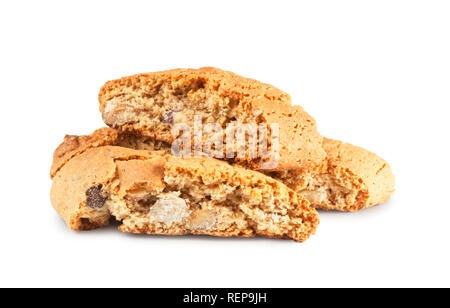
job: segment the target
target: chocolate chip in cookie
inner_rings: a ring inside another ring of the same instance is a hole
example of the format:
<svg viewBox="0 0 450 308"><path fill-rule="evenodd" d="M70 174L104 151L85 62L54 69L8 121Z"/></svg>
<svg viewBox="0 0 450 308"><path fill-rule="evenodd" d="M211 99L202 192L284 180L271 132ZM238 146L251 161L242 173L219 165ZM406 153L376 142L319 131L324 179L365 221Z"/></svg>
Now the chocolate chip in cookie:
<svg viewBox="0 0 450 308"><path fill-rule="evenodd" d="M87 206L93 209L101 209L104 205L108 197L104 197L102 191L102 187L101 185L99 186L94 186L89 188L86 192L87 201Z"/></svg>

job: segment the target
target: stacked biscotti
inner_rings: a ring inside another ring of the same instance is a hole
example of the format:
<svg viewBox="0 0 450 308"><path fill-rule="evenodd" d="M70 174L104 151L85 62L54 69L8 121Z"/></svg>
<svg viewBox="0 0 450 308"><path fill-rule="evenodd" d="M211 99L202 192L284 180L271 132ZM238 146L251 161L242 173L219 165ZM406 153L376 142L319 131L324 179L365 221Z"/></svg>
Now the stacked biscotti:
<svg viewBox="0 0 450 308"><path fill-rule="evenodd" d="M104 121L109 127L102 128L87 136L67 136L55 152L51 172L53 183L51 197L53 206L73 230L87 230L104 226L115 220L120 223L119 229L126 232L170 235L193 234L248 237L257 235L276 238L289 238L302 242L314 234L319 221L316 209L356 211L388 201L394 190L394 177L388 163L371 152L355 146L322 137L317 130L315 120L299 106L292 106L289 95L270 85L214 68L196 69L181 69L137 75L107 82L99 93L100 109Z"/></svg>

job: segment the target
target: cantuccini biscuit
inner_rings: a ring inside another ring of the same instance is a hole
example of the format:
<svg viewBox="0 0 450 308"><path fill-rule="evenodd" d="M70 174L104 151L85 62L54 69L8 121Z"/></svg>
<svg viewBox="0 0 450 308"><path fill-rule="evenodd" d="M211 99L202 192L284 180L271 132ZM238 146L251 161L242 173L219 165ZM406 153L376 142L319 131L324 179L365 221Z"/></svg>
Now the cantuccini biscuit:
<svg viewBox="0 0 450 308"><path fill-rule="evenodd" d="M375 154L356 146L338 141L325 138L323 146L327 154L327 159L316 168L309 170L289 170L277 172L266 172L267 175L279 180L297 192L310 201L313 207L323 209L345 211L355 211L386 202L394 192L394 176L390 167L387 162ZM66 136L64 141L55 152L51 174L52 178L62 165L73 157L91 148L108 145L120 146L130 148L144 150L163 151L168 154L172 153L170 143L161 142L145 136L123 132L110 128L102 128L88 136Z"/></svg>
<svg viewBox="0 0 450 308"><path fill-rule="evenodd" d="M265 143L264 151L260 143L256 152L239 154L239 150L246 146L237 142L233 144L228 143L212 129L213 133L203 133L199 138L202 150L218 138L223 147L214 146L211 151L228 158L252 169L289 170L294 169L309 169L315 167L325 159L326 155L322 147L322 138L317 130L315 120L299 106L291 106L289 95L270 85L239 76L233 73L214 68L203 68L199 69L180 69L136 75L107 82L101 89L99 95L100 109L105 123L111 127L133 132L172 144L179 137L180 131L174 130L175 124L186 124L191 131L192 140L191 147L196 146L193 139L196 117L199 117L201 125L213 125L230 134L237 125L242 129L246 124L255 127L266 127L266 131L246 132L246 138L259 137L258 142Z"/></svg>
<svg viewBox="0 0 450 308"><path fill-rule="evenodd" d="M257 235L276 238L288 238L298 241L305 241L315 231L319 221L316 211L309 206L309 202L283 184L263 174L237 166L232 166L225 162L209 158L178 158L164 153L111 146L103 146L95 142L81 150L75 150L82 142L77 142L69 152L76 153L69 158L61 160L53 175L53 184L51 192L52 204L72 230L87 230L105 226L113 219L120 222L120 230L125 232L169 235L200 234L229 237L249 237Z"/></svg>
<svg viewBox="0 0 450 308"><path fill-rule="evenodd" d="M80 136L74 135L66 135L63 142L60 144L54 152L50 175L52 179L66 162L89 149L108 145L113 146L118 146L140 150L159 151L163 151L167 153L171 153L171 148L170 144L147 137L120 131L110 128L105 127L96 130L93 134Z"/></svg>
<svg viewBox="0 0 450 308"><path fill-rule="evenodd" d="M351 144L335 140L324 138L323 146L327 154L327 160L314 170L302 171L267 172L267 174L281 181L310 201L313 207L327 210L350 211L356 211L386 202L393 195L395 188L395 179L391 168L387 162L375 154L369 151Z"/></svg>

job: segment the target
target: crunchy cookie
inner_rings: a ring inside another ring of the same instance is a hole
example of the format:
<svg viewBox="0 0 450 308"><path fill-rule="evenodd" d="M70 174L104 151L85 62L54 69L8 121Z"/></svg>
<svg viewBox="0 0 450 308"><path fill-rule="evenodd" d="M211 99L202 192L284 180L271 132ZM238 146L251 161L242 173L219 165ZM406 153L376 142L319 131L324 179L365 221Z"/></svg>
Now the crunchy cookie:
<svg viewBox="0 0 450 308"><path fill-rule="evenodd" d="M202 125L211 124L218 125L224 131L230 132L232 125L250 125L267 127L267 132L250 133L251 138L257 136L267 138L267 152L258 149L256 155L246 153L239 157L238 150L248 145L237 142L231 145L221 138L224 146L219 149L212 149L225 157L228 149L232 152L233 160L253 169L285 170L289 169L307 169L315 167L325 159L326 155L321 145L323 139L317 131L315 120L300 107L291 105L289 95L269 85L215 68L203 68L199 69L180 69L136 75L107 82L101 89L99 95L100 109L105 123L112 127L134 132L172 144L180 134L173 131L174 125L184 123L193 131L196 116L201 116L200 121ZM200 138L202 149L218 136L205 133ZM262 164L273 160L275 156L277 163L270 166ZM276 137L275 125L280 126Z"/></svg>
<svg viewBox="0 0 450 308"><path fill-rule="evenodd" d="M167 143L150 138L116 130L114 129L105 127L97 130L93 133L89 135L78 136L74 135L66 135L63 142L58 147L55 151L53 157L53 161L50 172L51 179L53 178L66 162L89 149L108 145L125 147L139 150L162 151L169 153L171 152L171 146Z"/></svg>
<svg viewBox="0 0 450 308"><path fill-rule="evenodd" d="M51 194L52 204L72 230L87 230L104 226L113 218L121 222L120 231L139 233L176 235L189 234L202 234L229 237L233 236L248 237L257 235L276 238L290 238L296 241L304 241L314 233L319 222L317 212L309 207L309 203L298 194L281 183L263 174L209 158L178 158L159 152L144 151L112 146L101 146L87 149L63 163L54 176Z"/></svg>
<svg viewBox="0 0 450 308"><path fill-rule="evenodd" d="M311 202L314 207L322 209L345 211L355 211L386 202L394 192L394 176L390 167L387 162L376 155L362 148L338 141L325 138L323 146L327 153L327 160L312 170L290 170L279 172L267 172L266 174L278 179L291 188L300 193ZM114 145L136 149L164 151L166 154L171 152L170 144L156 141L154 139L143 136L121 132L111 128L102 128L88 136L66 136L64 141L55 152L51 175L54 176L55 172L61 168L66 161L90 148L106 145Z"/></svg>
<svg viewBox="0 0 450 308"><path fill-rule="evenodd" d="M395 180L391 169L387 162L373 153L362 148L335 140L324 138L323 146L327 153L327 159L321 166L307 172L295 171L276 172L268 174L280 180L309 200L314 207L327 210L356 211L386 202L393 195L395 188Z"/></svg>

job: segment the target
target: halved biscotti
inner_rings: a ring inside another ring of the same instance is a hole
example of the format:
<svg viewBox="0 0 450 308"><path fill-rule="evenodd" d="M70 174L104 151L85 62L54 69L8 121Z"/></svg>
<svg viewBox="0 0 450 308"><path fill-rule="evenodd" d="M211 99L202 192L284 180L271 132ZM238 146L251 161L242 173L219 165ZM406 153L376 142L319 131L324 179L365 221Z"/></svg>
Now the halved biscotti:
<svg viewBox="0 0 450 308"><path fill-rule="evenodd" d="M92 134L79 136L75 135L66 135L63 142L60 144L54 152L50 175L52 179L60 169L70 160L74 157L90 149L105 146L119 146L139 150L162 151L168 154L171 153L171 147L168 143L156 140L152 138L121 131L114 129L105 127L96 130Z"/></svg>
<svg viewBox="0 0 450 308"><path fill-rule="evenodd" d="M209 158L177 158L163 153L110 146L101 146L87 149L63 163L54 176L51 194L52 204L72 230L87 230L107 225L112 218L121 222L119 229L126 232L169 235L200 234L229 237L249 237L257 235L276 238L288 238L298 241L304 241L314 233L319 222L318 216L315 210L309 206L309 202L283 184L263 174Z"/></svg>
<svg viewBox="0 0 450 308"><path fill-rule="evenodd" d="M307 172L301 171L267 172L267 174L281 181L310 201L313 207L327 210L350 211L356 211L387 202L395 191L395 179L391 168L387 162L375 154L369 151L351 144L335 140L324 138L323 146L327 153L327 160L318 167Z"/></svg>
<svg viewBox="0 0 450 308"><path fill-rule="evenodd" d="M389 199L394 191L394 176L388 163L377 155L357 146L330 139L325 138L323 146L327 154L327 159L319 166L311 170L289 170L278 172L266 172L267 175L279 180L308 199L315 208L344 211L355 211L383 203ZM111 128L102 128L87 136L66 136L63 143L55 151L51 173L52 177L71 158L91 148L108 145L112 145L143 150L154 150L163 151L167 154L171 153L171 145L167 143L158 141L148 137L119 131Z"/></svg>
<svg viewBox="0 0 450 308"><path fill-rule="evenodd" d="M172 144L181 133L173 130L176 124L185 124L191 131L191 145L194 149L194 127L198 117L202 126L211 125L211 133L204 132L199 138L202 150L217 139L217 127L231 135L233 125L246 129L245 125L256 127L266 127L267 131L249 132L247 138L259 137L258 141L268 143L266 148L259 147L254 153L237 153L249 144L232 143L219 136L222 147L215 147L211 150L217 157L222 156L256 170L261 169L281 170L292 169L308 169L316 166L324 160L326 155L322 147L322 138L317 130L315 120L300 107L291 105L289 95L270 85L215 68L203 68L199 69L181 69L136 75L107 82L99 92L100 109L105 123L111 127L133 132Z"/></svg>

